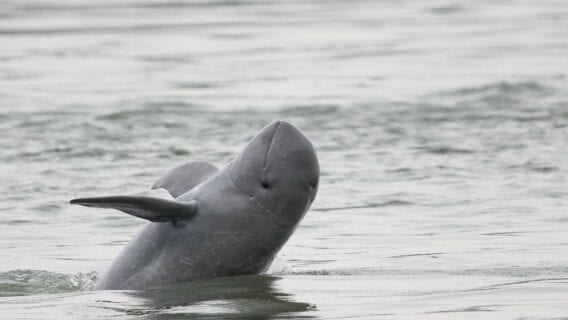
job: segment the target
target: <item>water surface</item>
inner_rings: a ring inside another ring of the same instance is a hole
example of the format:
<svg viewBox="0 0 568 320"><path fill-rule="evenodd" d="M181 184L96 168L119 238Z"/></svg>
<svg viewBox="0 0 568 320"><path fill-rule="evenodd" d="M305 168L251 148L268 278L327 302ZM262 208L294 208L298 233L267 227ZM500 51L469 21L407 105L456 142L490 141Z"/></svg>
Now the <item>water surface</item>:
<svg viewBox="0 0 568 320"><path fill-rule="evenodd" d="M562 1L479 1L475 3L452 1L133 1L69 1L13 0L0 3L0 237L0 311L8 319L219 319L349 318L428 319L543 319L568 317L568 218L567 214L568 132L568 5ZM221 166L231 159L259 129L276 118L293 122L311 139L318 152L322 173L318 197L299 228L280 254L293 269L279 274L218 279L143 291L88 291L89 287L145 222L117 212L69 206L67 201L73 197L112 194L140 194L167 197L165 191L149 192L149 186L167 169L190 160L207 159Z"/></svg>

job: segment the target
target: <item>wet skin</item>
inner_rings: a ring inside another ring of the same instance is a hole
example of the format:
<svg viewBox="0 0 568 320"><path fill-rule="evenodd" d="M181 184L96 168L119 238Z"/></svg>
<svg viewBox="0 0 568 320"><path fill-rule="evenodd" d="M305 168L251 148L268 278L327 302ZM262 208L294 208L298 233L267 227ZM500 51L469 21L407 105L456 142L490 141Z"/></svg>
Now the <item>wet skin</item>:
<svg viewBox="0 0 568 320"><path fill-rule="evenodd" d="M220 170L205 162L193 163L175 168L157 182L157 187L167 188L176 200L123 196L75 199L72 203L94 207L114 208L151 221L141 231L124 249L96 284L95 289L139 289L159 285L226 276L256 274L265 271L292 234L316 197L319 178L319 165L314 149L308 139L294 126L284 121L276 121L261 130L237 157Z"/></svg>

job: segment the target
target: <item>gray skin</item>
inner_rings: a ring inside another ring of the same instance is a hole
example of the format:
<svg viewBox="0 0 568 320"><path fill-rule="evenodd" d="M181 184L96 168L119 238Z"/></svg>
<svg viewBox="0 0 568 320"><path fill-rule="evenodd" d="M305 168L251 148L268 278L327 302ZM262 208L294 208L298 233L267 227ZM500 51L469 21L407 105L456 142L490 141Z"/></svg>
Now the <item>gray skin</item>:
<svg viewBox="0 0 568 320"><path fill-rule="evenodd" d="M149 222L125 248L95 285L95 289L107 290L118 289L140 289L153 286L219 277L263 273L292 234L315 198L319 180L319 166L314 149L308 139L295 126L283 121L276 121L266 127L251 140L237 158L218 171L209 163L177 168L159 180L154 187L166 187L176 198L172 201L154 198L125 196L77 199L70 202L93 207L115 208L155 222ZM199 177L193 178L192 169ZM193 183L183 184L193 179ZM199 175L200 170L207 174ZM184 187L190 188L186 193Z"/></svg>

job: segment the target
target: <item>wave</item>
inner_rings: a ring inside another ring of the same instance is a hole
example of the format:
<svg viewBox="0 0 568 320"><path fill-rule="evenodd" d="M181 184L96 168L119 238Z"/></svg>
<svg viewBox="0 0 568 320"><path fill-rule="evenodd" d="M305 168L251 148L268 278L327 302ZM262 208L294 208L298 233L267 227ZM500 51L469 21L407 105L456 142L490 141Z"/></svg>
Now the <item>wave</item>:
<svg viewBox="0 0 568 320"><path fill-rule="evenodd" d="M514 267L492 268L467 269L457 270L429 269L375 269L361 268L306 270L292 270L286 273L292 275L321 276L399 276L418 275L463 276L484 276L514 278L524 278L528 280L532 279L536 281L540 279L568 279L568 267L564 266L552 266L548 267ZM389 258L396 259L421 255L439 255L445 253L439 252L432 253L422 253L393 256Z"/></svg>
<svg viewBox="0 0 568 320"><path fill-rule="evenodd" d="M93 271L86 273L66 274L40 270L18 269L0 273L0 297L27 295L44 294L72 292L86 290L90 289L99 277L99 272Z"/></svg>
<svg viewBox="0 0 568 320"><path fill-rule="evenodd" d="M488 94L501 95L544 95L552 93L552 89L537 81L525 81L515 82L499 81L475 87L464 88L448 92L445 94L461 96L478 95L484 95Z"/></svg>

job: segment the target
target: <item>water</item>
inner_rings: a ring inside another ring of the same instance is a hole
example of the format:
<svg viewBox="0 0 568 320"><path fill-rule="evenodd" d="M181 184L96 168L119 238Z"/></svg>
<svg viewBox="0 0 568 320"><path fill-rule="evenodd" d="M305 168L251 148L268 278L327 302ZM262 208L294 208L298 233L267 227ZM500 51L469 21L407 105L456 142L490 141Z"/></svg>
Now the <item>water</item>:
<svg viewBox="0 0 568 320"><path fill-rule="evenodd" d="M568 317L568 220L567 216L568 66L568 5L563 1L365 1L66 1L17 0L0 2L0 314L5 319L219 319L351 318L428 319L543 319ZM313 207L281 253L292 269L279 274L210 280L139 292L87 290L144 222L118 212L70 206L66 202L73 197L112 194L142 194L166 197L165 191L149 192L149 186L167 169L191 159L207 159L221 166L232 158L255 132L274 119L288 120L303 130L316 146L322 169L320 190Z"/></svg>

